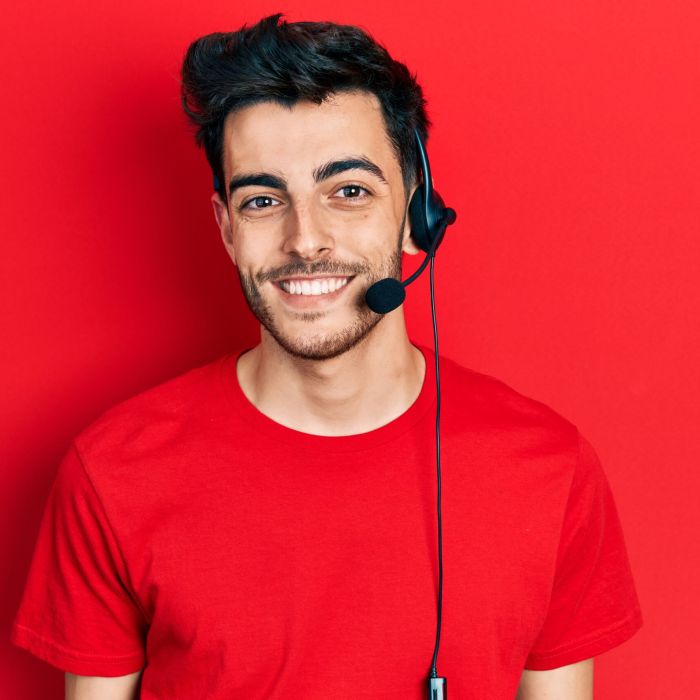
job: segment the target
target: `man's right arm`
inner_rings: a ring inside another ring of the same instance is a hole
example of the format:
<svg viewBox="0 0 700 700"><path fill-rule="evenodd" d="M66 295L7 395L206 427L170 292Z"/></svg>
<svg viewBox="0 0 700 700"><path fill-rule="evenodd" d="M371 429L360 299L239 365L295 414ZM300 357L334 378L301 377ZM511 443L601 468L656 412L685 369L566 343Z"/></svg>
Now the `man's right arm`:
<svg viewBox="0 0 700 700"><path fill-rule="evenodd" d="M139 695L140 678L142 670L131 674L115 677L87 676L77 675L66 672L65 677L65 700L136 700Z"/></svg>

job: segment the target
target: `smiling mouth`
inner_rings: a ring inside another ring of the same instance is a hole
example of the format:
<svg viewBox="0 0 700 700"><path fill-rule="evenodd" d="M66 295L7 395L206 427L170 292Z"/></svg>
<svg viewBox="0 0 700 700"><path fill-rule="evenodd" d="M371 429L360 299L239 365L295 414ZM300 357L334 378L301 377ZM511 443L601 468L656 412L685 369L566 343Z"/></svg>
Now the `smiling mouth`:
<svg viewBox="0 0 700 700"><path fill-rule="evenodd" d="M318 296L332 294L345 286L354 276L337 276L331 277L292 278L280 280L275 283L278 287L288 294L292 295L309 296Z"/></svg>

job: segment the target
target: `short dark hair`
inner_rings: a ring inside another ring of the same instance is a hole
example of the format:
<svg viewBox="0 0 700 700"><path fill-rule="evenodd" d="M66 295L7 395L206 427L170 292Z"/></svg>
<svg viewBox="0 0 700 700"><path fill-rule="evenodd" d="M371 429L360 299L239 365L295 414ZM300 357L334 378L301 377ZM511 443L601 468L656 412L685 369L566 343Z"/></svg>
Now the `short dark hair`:
<svg viewBox="0 0 700 700"><path fill-rule="evenodd" d="M417 155L414 127L426 141L429 126L422 89L404 64L392 59L387 50L360 27L323 22L280 22L282 12L262 19L256 24L233 32L208 34L196 40L189 46L183 62L181 92L183 110L197 127L196 142L205 149L206 156L219 185L218 191L223 200L228 201L222 166L223 132L226 116L237 109L254 104L271 101L290 106L300 100L309 100L319 104L331 94L343 91L364 90L374 94L380 103L388 135L400 163L406 192L415 181L417 173Z"/></svg>

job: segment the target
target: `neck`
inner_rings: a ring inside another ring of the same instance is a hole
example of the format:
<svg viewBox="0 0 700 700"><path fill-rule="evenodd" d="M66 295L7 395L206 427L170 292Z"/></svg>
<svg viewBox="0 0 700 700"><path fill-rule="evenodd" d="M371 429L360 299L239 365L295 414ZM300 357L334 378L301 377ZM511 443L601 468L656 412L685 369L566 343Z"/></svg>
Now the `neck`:
<svg viewBox="0 0 700 700"><path fill-rule="evenodd" d="M420 394L426 369L423 354L408 340L401 308L383 319L360 343L342 355L326 360L307 360L290 355L262 327L260 344L240 357L237 368L237 377L243 393L256 408L271 419L287 427L310 434L333 436L356 434L371 431L395 419L407 410Z"/></svg>

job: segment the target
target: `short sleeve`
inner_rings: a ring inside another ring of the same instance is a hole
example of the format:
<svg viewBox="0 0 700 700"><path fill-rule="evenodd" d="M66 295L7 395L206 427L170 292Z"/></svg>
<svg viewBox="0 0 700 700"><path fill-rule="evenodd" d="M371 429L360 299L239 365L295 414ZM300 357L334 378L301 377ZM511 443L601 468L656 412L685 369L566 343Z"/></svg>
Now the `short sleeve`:
<svg viewBox="0 0 700 700"><path fill-rule="evenodd" d="M524 668L534 670L546 670L574 663L600 654L624 642L634 635L642 625L642 618L619 517L609 484L597 456L589 443L579 434L578 463L572 480L562 527L550 603L545 621L527 658Z"/></svg>
<svg viewBox="0 0 700 700"><path fill-rule="evenodd" d="M11 639L13 643L62 670L80 675L117 676L139 671L145 664L146 620L136 600L125 583L126 572L117 542L100 500L84 468L76 448L73 444L62 461L52 484L43 515L21 603L13 623Z"/></svg>

